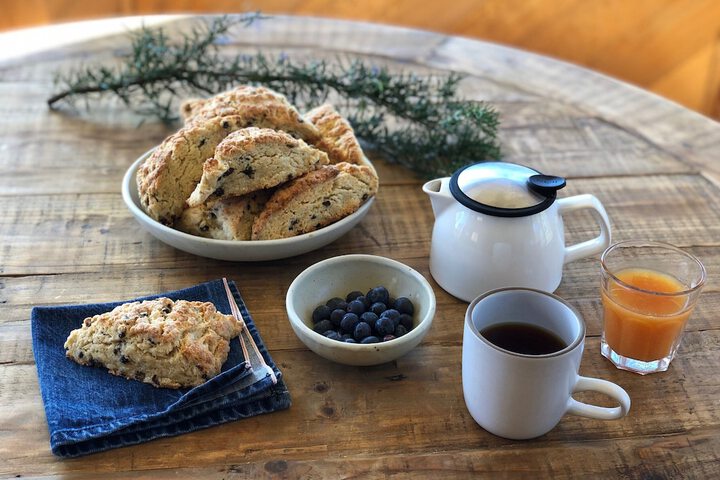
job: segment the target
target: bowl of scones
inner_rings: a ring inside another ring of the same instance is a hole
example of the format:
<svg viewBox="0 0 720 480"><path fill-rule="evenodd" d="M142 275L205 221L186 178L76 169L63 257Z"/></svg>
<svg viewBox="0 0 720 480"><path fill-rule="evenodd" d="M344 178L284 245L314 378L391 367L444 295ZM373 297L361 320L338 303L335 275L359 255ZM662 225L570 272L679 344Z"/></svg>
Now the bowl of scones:
<svg viewBox="0 0 720 480"><path fill-rule="evenodd" d="M209 98L187 100L180 106L184 125L160 144L136 160L126 173L122 185L123 198L131 212L143 227L160 240L176 248L196 255L231 261L257 261L278 259L298 255L327 245L346 233L365 217L379 189L377 173L363 152L349 123L328 103L301 114L284 96L267 88L243 85Z"/></svg>

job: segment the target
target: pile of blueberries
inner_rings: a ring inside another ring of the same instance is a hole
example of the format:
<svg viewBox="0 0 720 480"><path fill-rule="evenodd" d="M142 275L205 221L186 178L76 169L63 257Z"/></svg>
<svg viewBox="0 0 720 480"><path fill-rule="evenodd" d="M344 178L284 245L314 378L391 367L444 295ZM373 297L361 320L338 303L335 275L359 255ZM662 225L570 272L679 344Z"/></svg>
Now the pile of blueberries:
<svg viewBox="0 0 720 480"><path fill-rule="evenodd" d="M392 298L386 288L381 286L370 289L365 295L359 291L355 291L348 293L345 299L338 297L332 298L322 305L317 306L312 313L313 330L331 339L343 342L368 344L389 341L404 335L413 328L414 305L407 297Z"/></svg>

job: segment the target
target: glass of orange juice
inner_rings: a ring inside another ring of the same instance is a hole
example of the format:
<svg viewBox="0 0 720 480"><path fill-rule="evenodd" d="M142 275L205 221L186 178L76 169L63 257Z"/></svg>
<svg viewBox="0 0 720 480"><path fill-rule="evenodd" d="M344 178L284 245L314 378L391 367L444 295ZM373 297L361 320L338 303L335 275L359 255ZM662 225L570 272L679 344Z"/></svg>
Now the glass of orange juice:
<svg viewBox="0 0 720 480"><path fill-rule="evenodd" d="M624 241L610 246L601 256L602 284L601 293L604 315L604 321L600 352L618 368L644 374L665 371L674 357L679 346L685 326L698 298L706 279L706 272L702 263L695 257L674 246L660 242Z"/></svg>

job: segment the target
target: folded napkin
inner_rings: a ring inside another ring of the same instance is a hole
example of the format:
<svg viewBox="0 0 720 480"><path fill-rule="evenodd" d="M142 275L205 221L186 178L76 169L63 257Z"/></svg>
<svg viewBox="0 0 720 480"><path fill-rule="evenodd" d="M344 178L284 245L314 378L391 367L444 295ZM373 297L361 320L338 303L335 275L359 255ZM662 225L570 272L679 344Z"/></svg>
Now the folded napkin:
<svg viewBox="0 0 720 480"><path fill-rule="evenodd" d="M201 385L190 389L166 389L112 375L106 369L81 366L65 357L64 343L71 331L81 326L84 318L109 311L126 301L112 303L32 308L32 343L49 430L52 453L62 457L73 457L143 442L157 438L176 435L243 418L287 408L290 404L290 397L279 370L270 357L235 285L223 279L205 283L186 289L135 299L142 300L163 297L193 301L211 301L221 313L232 314L243 319L246 327L240 336L231 341L229 354L220 374Z"/></svg>

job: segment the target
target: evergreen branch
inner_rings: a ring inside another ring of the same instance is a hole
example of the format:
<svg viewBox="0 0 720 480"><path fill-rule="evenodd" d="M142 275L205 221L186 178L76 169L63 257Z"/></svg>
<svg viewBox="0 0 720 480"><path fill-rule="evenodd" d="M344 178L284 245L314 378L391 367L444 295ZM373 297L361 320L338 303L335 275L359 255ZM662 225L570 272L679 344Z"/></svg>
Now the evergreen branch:
<svg viewBox="0 0 720 480"><path fill-rule="evenodd" d="M81 98L92 99L115 95L129 108L141 114L156 117L167 123L178 120L176 105L180 99L191 96L209 96L241 84L259 84L280 92L303 111L317 106L331 97L341 99L336 106L351 122L359 138L390 162L404 165L424 177L447 175L466 164L499 157L500 152L496 137L498 114L485 103L464 100L457 95L461 76L455 73L439 76L419 76L412 73L395 73L356 60L331 63L324 61L296 61L283 54L268 57L264 54L223 56L219 47L232 27L238 24L248 25L265 17L254 14L234 18L222 17L195 27L177 43L171 43L163 30L143 28L132 36L131 50L119 67L92 66L78 69L55 78L61 89L47 100L50 108Z"/></svg>

